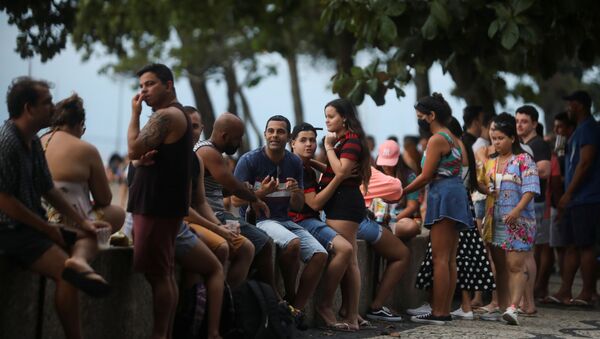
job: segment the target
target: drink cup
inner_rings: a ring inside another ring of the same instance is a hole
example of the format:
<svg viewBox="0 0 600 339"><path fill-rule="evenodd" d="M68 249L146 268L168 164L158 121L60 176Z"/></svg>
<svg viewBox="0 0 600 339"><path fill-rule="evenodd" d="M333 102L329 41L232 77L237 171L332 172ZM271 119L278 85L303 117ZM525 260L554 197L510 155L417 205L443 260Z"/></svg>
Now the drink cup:
<svg viewBox="0 0 600 339"><path fill-rule="evenodd" d="M109 244L111 232L109 227L104 227L106 228L100 228L96 230L98 248L101 250L108 249L110 246L110 242Z"/></svg>
<svg viewBox="0 0 600 339"><path fill-rule="evenodd" d="M231 231L235 232L237 234L241 233L240 232L240 225L238 221L236 220L226 220L225 223L225 227Z"/></svg>

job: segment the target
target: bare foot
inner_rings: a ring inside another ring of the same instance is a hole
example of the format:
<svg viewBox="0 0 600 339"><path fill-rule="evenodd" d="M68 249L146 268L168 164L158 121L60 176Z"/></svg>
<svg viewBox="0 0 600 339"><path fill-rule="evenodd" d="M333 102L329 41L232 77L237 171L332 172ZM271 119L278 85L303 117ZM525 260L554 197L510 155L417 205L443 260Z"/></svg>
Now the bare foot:
<svg viewBox="0 0 600 339"><path fill-rule="evenodd" d="M316 307L316 311L318 314L323 320L327 326L338 323L335 314L332 309L333 308L329 307L319 305Z"/></svg>

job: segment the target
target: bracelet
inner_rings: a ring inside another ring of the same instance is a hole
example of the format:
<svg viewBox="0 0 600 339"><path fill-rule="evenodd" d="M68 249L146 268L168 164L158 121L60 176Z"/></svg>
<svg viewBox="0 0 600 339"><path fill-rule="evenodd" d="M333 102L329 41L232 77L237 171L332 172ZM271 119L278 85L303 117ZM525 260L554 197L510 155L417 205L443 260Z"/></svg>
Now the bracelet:
<svg viewBox="0 0 600 339"><path fill-rule="evenodd" d="M326 148L326 152L332 150L334 150L334 148Z"/></svg>

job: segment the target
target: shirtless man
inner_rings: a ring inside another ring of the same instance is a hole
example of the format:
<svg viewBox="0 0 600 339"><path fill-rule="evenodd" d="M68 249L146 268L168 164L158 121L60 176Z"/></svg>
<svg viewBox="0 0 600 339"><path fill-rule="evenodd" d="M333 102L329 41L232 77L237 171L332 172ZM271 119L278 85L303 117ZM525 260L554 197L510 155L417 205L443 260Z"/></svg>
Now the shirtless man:
<svg viewBox="0 0 600 339"><path fill-rule="evenodd" d="M178 291L174 273L174 254L175 238L183 218L187 215L190 202L192 129L189 118L183 111L183 106L177 102L172 73L167 66L160 64L149 64L137 72L141 91L132 99L132 113L128 131L128 153L131 160L138 160L153 153L153 164L137 168L130 190L128 210L133 216L134 242L134 268L145 275L152 288L154 307L154 322L152 338L171 338L173 322L178 298ZM145 127L140 131L140 117L143 101L154 110Z"/></svg>
<svg viewBox="0 0 600 339"><path fill-rule="evenodd" d="M10 258L35 272L52 279L56 284L55 307L67 338L81 338L78 296L76 287L93 296L103 296L109 292L108 286L102 277L95 273L88 263L94 256L97 251L96 231L100 228L110 227L106 222L92 221L73 208L58 189L54 187L40 141L36 135L39 130L49 126L53 112L53 105L48 83L25 77L14 79L8 91L7 98L9 118L0 129L0 251ZM46 221L41 202L41 196L59 211L75 223L70 229L78 233L63 231L60 226ZM65 249L71 247L70 259Z"/></svg>

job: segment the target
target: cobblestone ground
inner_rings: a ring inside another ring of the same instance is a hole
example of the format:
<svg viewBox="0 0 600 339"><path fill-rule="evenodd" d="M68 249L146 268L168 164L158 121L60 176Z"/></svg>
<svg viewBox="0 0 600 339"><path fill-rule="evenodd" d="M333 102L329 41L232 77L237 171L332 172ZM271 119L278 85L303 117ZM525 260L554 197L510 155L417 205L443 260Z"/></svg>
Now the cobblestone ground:
<svg viewBox="0 0 600 339"><path fill-rule="evenodd" d="M452 322L442 326L426 325L411 323L408 316L404 315L405 321L391 325L388 323L376 322L377 329L364 330L352 333L336 332L314 329L298 333L298 338L391 338L395 337L408 338L507 338L515 339L520 338L600 338L600 306L587 308L572 306L555 306L538 305L538 315L534 317L519 317L520 326L510 326L503 322L494 322L478 320L467 321L463 320ZM552 279L550 290L554 291L558 289L558 278L555 274ZM580 286L576 286L573 291L578 293Z"/></svg>

